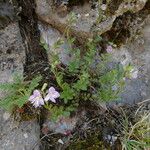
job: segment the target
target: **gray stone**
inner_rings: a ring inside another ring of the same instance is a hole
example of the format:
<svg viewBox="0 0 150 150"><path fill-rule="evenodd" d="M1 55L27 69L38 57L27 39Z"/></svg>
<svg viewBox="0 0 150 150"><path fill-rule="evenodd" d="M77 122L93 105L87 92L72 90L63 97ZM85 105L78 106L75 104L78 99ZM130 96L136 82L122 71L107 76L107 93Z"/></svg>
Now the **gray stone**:
<svg viewBox="0 0 150 150"><path fill-rule="evenodd" d="M128 2L123 1L118 7L118 8L113 14L109 15L108 16L107 11L103 11L99 12L99 7L100 7L97 3L95 9L91 9L92 4L90 3L86 3L83 5L73 6L71 9L71 13L70 10L69 12L67 7L61 5L56 8L55 7L52 0L49 1L45 0L36 0L36 6L37 4L36 12L40 20L50 25L54 28L58 30L63 34L64 33L67 26L68 26L68 22L69 14L74 13L76 16L76 22L71 25L70 32L73 36L77 37L77 38L81 43L85 42L87 38L91 38L93 36L93 32L90 31L93 31L102 34L111 29L112 26L117 17L118 17L129 11L135 13L142 9L145 5L147 1L148 0L137 0L136 2L132 2L132 0Z"/></svg>
<svg viewBox="0 0 150 150"><path fill-rule="evenodd" d="M5 112L1 110L0 111L1 114L0 117L1 121L0 126L0 132L1 130L0 137L0 144L1 150L31 150L31 149L35 150L39 150L39 143L36 142L39 141L40 133L40 129L38 123L35 121L30 121L24 122L26 121L19 123L14 121L12 117L12 116L7 120L3 119L4 115L2 117L2 114L5 114Z"/></svg>
<svg viewBox="0 0 150 150"><path fill-rule="evenodd" d="M39 23L39 25L40 35L42 39L48 46L47 52L50 63L51 61L52 53L58 54L61 62L64 64L68 64L69 60L71 59L69 54L67 50L69 47L69 45L67 43L65 38L61 35L59 31L49 26L47 26L41 23ZM65 42L61 45L60 46L60 47L55 49L55 50L53 49L54 45L59 39L61 39Z"/></svg>
<svg viewBox="0 0 150 150"><path fill-rule="evenodd" d="M19 75L23 76L23 68L25 61L25 49L22 40L18 23L11 23L6 27L2 30L0 30L0 83L4 83L13 81L13 74L16 73L21 74ZM35 143L39 140L40 134L40 128L37 122L35 121L31 121L23 122L19 123L14 121L13 116L12 116L7 112L6 112L0 108L0 149L3 150L31 150ZM7 95L6 91L5 93L0 92L0 100L6 93ZM39 142L35 148L35 150L39 150Z"/></svg>
<svg viewBox="0 0 150 150"><path fill-rule="evenodd" d="M17 23L13 23L9 25L3 30L0 30L0 54L1 52L0 59L0 83L4 83L7 82L12 81L12 74L16 72L20 73L18 74L23 74L23 67L25 60L25 50L23 45L19 27Z"/></svg>
<svg viewBox="0 0 150 150"><path fill-rule="evenodd" d="M63 117L55 122L49 119L47 119L43 125L43 129L42 130L44 134L46 134L48 133L44 131L53 131L55 133L60 133L66 135L71 133L75 127L77 122L79 119L79 118L75 116L75 117L72 118L68 117Z"/></svg>
<svg viewBox="0 0 150 150"><path fill-rule="evenodd" d="M13 5L11 5L11 2L7 0L8 1L0 1L0 29L5 27L11 22L15 19L15 15Z"/></svg>
<svg viewBox="0 0 150 150"><path fill-rule="evenodd" d="M141 31L142 32L140 37L136 39L131 43L129 43L129 42L119 49L115 51L113 55L115 59L122 63L124 65L131 63L134 68L138 71L138 72L136 80L135 78L126 80L126 86L124 91L122 94L122 102L124 103L128 103L133 104L131 103L136 103L143 100L148 99L150 98L150 54L150 16L148 16L146 22L146 23Z"/></svg>

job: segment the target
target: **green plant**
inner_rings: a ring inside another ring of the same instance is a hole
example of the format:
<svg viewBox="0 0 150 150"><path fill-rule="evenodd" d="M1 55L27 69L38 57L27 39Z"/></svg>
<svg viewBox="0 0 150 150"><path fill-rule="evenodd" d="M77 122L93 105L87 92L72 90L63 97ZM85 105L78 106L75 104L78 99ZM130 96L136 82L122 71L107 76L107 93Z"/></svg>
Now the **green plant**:
<svg viewBox="0 0 150 150"><path fill-rule="evenodd" d="M66 35L66 41L60 39L56 42L52 48L51 59L51 70L56 80L56 86L60 92L61 104L63 105L57 107L64 107L60 110L65 110L66 107L74 106L78 106L79 103L86 100L91 100L95 101L106 102L118 99L121 91L123 90L124 84L124 78L129 74L130 70L130 66L123 67L123 66L117 63L113 63L113 61L111 58L111 53L106 53L100 54L99 43L102 39L98 36L92 39L88 39L87 43L82 47L77 47L75 43L77 39L70 37L70 30L71 24L75 22L74 15L70 14L72 15L68 21L68 25L64 34ZM62 64L57 53L54 51L66 42L69 45L66 51L71 57L67 65L65 66ZM113 64L112 68L110 64ZM55 113L56 111L58 109L55 109Z"/></svg>
<svg viewBox="0 0 150 150"><path fill-rule="evenodd" d="M123 125L123 135L124 135L122 139L122 149L125 150L148 150L150 147L150 113L145 113L141 115L136 115L135 117L137 121L133 124L130 122L129 121L126 115L123 113L125 117Z"/></svg>
<svg viewBox="0 0 150 150"><path fill-rule="evenodd" d="M0 84L0 89L1 91L5 91L5 95L6 94L0 101L0 107L4 108L5 109L10 111L12 110L14 106L18 106L20 108L27 102L32 91L38 86L41 79L41 76L36 76L38 77L34 78L30 81L24 81L24 78L19 75L14 75L14 77L13 82L9 83Z"/></svg>
<svg viewBox="0 0 150 150"><path fill-rule="evenodd" d="M55 105L55 106L51 104L48 104L44 106L46 109L50 111L50 119L53 119L51 120L56 121L60 118L64 116L66 117L70 116L70 112L74 111L76 109L72 106L67 107L59 106Z"/></svg>
<svg viewBox="0 0 150 150"><path fill-rule="evenodd" d="M97 56L96 56L98 51L96 47L96 42L93 40L89 40L84 50L84 55L82 55L82 50L77 48L70 49L70 53L73 53L73 56L66 67L65 68L61 67L61 63L58 57L51 63L51 69L54 74L59 87L62 91L61 94L61 98L65 100L63 101L67 104L70 100L76 99L78 103L81 93L85 92L88 94L90 93L92 99L95 100L105 101L116 100L118 97L124 86L124 79L130 70L129 67L124 68L119 64L114 64L113 68L108 67L112 60L110 54L104 54ZM94 62L96 57L98 63ZM84 100L84 96L83 98L79 100ZM55 58L57 57L52 57Z"/></svg>

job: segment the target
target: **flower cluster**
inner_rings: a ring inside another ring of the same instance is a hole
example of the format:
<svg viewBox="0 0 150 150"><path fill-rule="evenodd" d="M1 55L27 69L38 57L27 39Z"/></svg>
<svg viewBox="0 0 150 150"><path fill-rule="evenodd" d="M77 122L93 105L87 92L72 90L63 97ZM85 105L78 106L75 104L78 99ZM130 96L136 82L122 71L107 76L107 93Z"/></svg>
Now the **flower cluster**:
<svg viewBox="0 0 150 150"><path fill-rule="evenodd" d="M41 92L38 90L34 90L33 93L34 94L29 97L29 101L32 103L35 108L39 107L45 104L43 103L49 101L50 101L54 103L56 103L56 98L60 97L60 96L59 92L56 91L54 87L50 87L46 96L44 97L46 98L43 98Z"/></svg>

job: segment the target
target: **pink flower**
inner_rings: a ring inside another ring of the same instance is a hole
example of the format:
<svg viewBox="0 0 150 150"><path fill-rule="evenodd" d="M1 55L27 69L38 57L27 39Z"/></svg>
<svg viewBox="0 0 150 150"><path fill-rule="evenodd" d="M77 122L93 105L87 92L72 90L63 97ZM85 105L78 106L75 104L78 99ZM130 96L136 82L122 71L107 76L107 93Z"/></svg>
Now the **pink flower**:
<svg viewBox="0 0 150 150"><path fill-rule="evenodd" d="M107 53L112 53L113 51L112 45L111 47L109 44L109 47L108 45L106 49Z"/></svg>
<svg viewBox="0 0 150 150"><path fill-rule="evenodd" d="M49 100L55 103L56 103L56 100L54 100L60 96L60 95L55 89L54 87L50 87L48 91L48 93L45 98L44 100L47 101Z"/></svg>
<svg viewBox="0 0 150 150"><path fill-rule="evenodd" d="M44 101L39 90L34 90L33 95L32 94L29 98L29 101L32 103L35 108L40 107L42 105L44 105Z"/></svg>

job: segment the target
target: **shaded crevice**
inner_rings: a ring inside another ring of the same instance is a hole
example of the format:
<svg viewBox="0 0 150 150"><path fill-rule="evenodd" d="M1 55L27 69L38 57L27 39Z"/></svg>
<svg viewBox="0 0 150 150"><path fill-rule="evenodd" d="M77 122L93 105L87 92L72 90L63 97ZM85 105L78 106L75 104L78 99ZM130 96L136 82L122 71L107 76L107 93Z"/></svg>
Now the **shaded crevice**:
<svg viewBox="0 0 150 150"><path fill-rule="evenodd" d="M45 51L40 45L40 34L38 29L37 18L35 11L35 7L36 7L34 0L18 0L18 8L19 6L22 10L19 15L21 19L20 19L19 23L21 34L23 38L23 40L26 44L26 66L34 62L39 62L41 60L48 61L46 52Z"/></svg>
<svg viewBox="0 0 150 150"><path fill-rule="evenodd" d="M107 14L110 15L114 15L115 13L115 11L117 11L120 5L123 1L124 0L114 0L116 1L113 0L109 2L107 8ZM115 4L114 5L114 3L115 3Z"/></svg>
<svg viewBox="0 0 150 150"><path fill-rule="evenodd" d="M38 29L38 20L35 11L36 6L34 0L17 0L17 7L22 9L22 10L19 15L20 17L19 24L20 30L25 47L26 51L26 61L24 67L24 76L28 77L27 78L27 79L31 79L35 76L39 74L42 75L43 78L40 84L41 87L43 84L44 83L49 83L50 77L51 79L50 69L49 65L48 58L46 51L40 44L40 32ZM41 128L44 121L44 115L45 113L41 108L40 113L38 119L39 124L40 128Z"/></svg>
<svg viewBox="0 0 150 150"><path fill-rule="evenodd" d="M17 0L17 7L22 9L20 10L22 10L19 14L20 19L19 22L20 31L22 36L26 51L26 61L24 67L24 74L30 79L32 79L35 75L40 74L41 74L44 80L42 81L41 86L43 82L49 81L50 72L48 58L46 51L40 44L40 32L38 28L38 21L37 16L35 12L36 5L34 0Z"/></svg>
<svg viewBox="0 0 150 150"><path fill-rule="evenodd" d="M139 33L141 25L142 26L144 22L144 21L150 13L150 0L149 2L148 0L143 9L136 13L129 11L120 16L116 18L111 29L108 31L102 34L102 36L105 40L110 41L119 46L126 43L128 41L126 40L130 40L134 39L135 35L137 35Z"/></svg>

